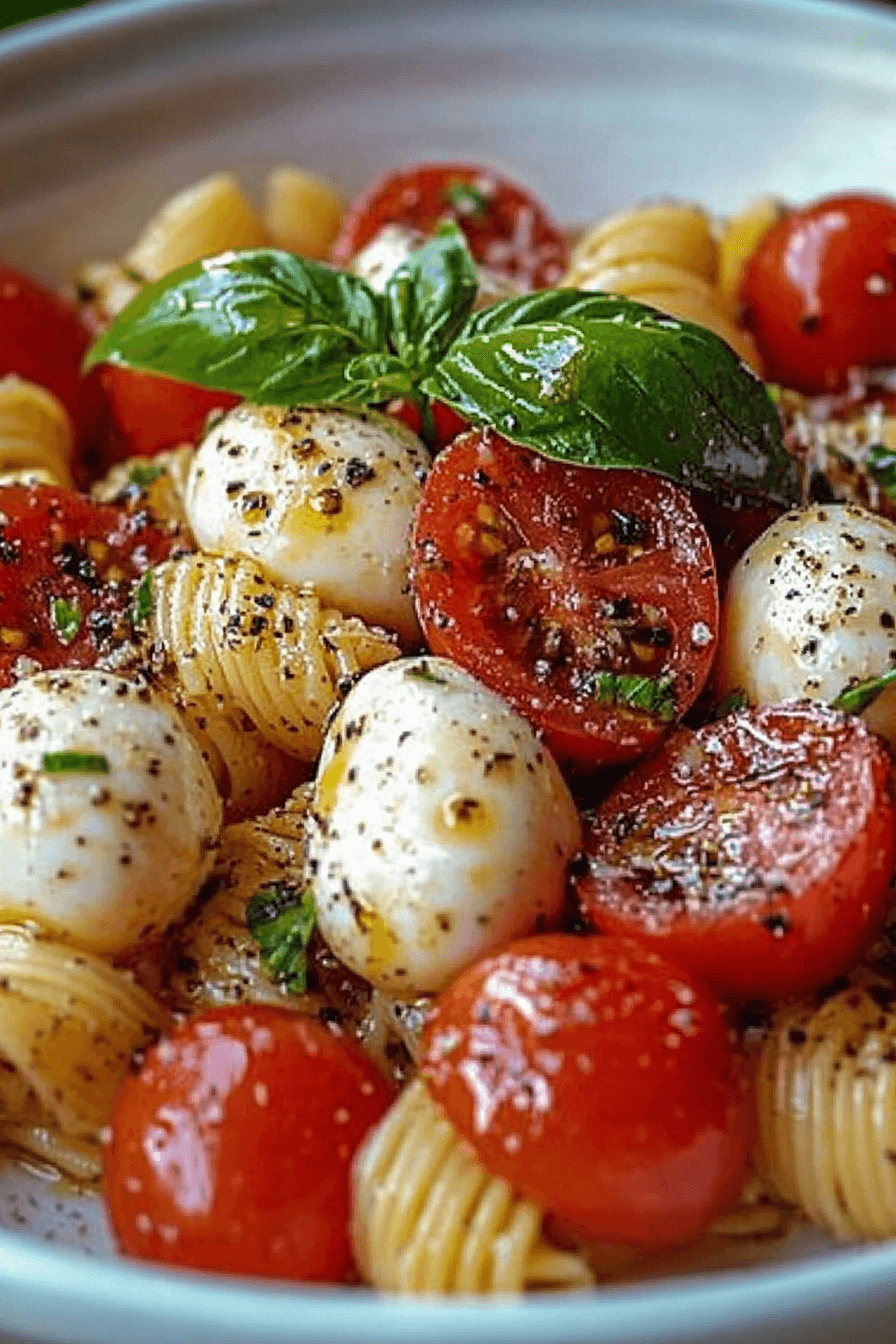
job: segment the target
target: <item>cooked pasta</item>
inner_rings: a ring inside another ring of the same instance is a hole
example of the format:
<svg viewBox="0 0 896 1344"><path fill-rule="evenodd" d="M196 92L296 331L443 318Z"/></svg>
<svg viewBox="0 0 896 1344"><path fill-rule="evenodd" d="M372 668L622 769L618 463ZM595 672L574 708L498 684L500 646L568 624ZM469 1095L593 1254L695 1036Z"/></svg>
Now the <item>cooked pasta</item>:
<svg viewBox="0 0 896 1344"><path fill-rule="evenodd" d="M280 165L272 170L266 179L262 213L263 224L275 246L313 258L325 259L336 236L342 219L343 207L339 196L329 183L310 173L289 165Z"/></svg>
<svg viewBox="0 0 896 1344"><path fill-rule="evenodd" d="M232 174L223 172L210 175L178 192L161 206L149 221L138 239L125 258L125 264L145 280L152 281L181 266L224 250L263 246L266 241L265 231L254 207Z"/></svg>
<svg viewBox="0 0 896 1344"><path fill-rule="evenodd" d="M896 454L896 415L886 413L884 400L868 400L849 416L834 416L826 405L786 390L780 396L780 411L791 450L801 461L806 481L822 478L836 499L862 504L891 517L896 517L896 504L882 483L876 468L886 474Z"/></svg>
<svg viewBox="0 0 896 1344"><path fill-rule="evenodd" d="M71 486L70 463L73 451L74 433L70 417L64 406L50 391L14 374L0 378L0 471L40 470L56 484Z"/></svg>
<svg viewBox="0 0 896 1344"><path fill-rule="evenodd" d="M76 293L85 316L89 316L93 324L98 328L106 327L139 293L144 283L143 278L133 270L116 261L96 261L85 264L78 272L75 284Z"/></svg>
<svg viewBox="0 0 896 1344"><path fill-rule="evenodd" d="M126 1073L134 1051L144 1046L169 1023L168 1013L127 975L97 957L39 937L33 930L13 925L0 925L0 1138L46 1159L49 1155L75 1174L98 1176L100 1129L107 1123L115 1090Z"/></svg>
<svg viewBox="0 0 896 1344"><path fill-rule="evenodd" d="M192 444L184 444L176 448L158 453L150 459L143 457L131 458L113 465L106 474L91 486L91 495L100 502L121 502L148 507L158 519L176 524L183 534L185 546L190 543L190 534L184 502L186 481L194 451Z"/></svg>
<svg viewBox="0 0 896 1344"><path fill-rule="evenodd" d="M760 1052L757 1069L757 1099L760 1127L760 1166L783 1198L802 1208L811 1220L825 1227L842 1240L896 1236L896 988L879 977L857 974L847 987L823 999L780 1008Z"/></svg>
<svg viewBox="0 0 896 1344"><path fill-rule="evenodd" d="M704 325L728 342L750 365L759 363L749 335L735 327L726 309L726 302L717 289L719 255L710 217L698 206L672 201L635 208L604 220L585 233L572 251L570 268L562 284L587 290L619 293L655 307L671 315Z"/></svg>
<svg viewBox="0 0 896 1344"><path fill-rule="evenodd" d="M363 622L323 608L312 590L294 589L269 581L258 566L247 560L190 555L167 562L155 570L151 636L159 650L174 666L188 696L220 696L225 706L244 712L268 739L287 752L309 762L318 754L322 741L322 726L340 687L348 685L357 673L397 656L397 646L385 632L365 626Z"/></svg>
<svg viewBox="0 0 896 1344"><path fill-rule="evenodd" d="M582 1255L553 1247L543 1234L544 1212L531 1201L516 1197L506 1182L489 1176L474 1154L439 1113L420 1079L407 1086L357 1155L354 1176L354 1217L352 1231L356 1258L366 1281L379 1289L408 1293L508 1293L530 1288L583 1288L593 1284L593 1275Z"/></svg>
<svg viewBox="0 0 896 1344"><path fill-rule="evenodd" d="M738 287L743 266L765 233L783 214L784 206L776 197L764 196L751 201L735 214L725 220L720 229L718 249L718 287L733 312L737 309Z"/></svg>

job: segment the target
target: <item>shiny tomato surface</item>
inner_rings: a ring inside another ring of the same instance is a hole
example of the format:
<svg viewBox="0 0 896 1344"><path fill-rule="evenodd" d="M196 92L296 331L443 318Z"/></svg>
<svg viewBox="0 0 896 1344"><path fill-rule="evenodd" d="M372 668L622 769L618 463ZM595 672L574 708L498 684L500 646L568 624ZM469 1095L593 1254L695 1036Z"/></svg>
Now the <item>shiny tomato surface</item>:
<svg viewBox="0 0 896 1344"><path fill-rule="evenodd" d="M439 998L424 1031L423 1073L433 1098L475 1150L488 1171L593 1239L656 1247L688 1241L733 1200L742 1181L750 1134L740 1068L722 1009L713 995L688 973L634 940L556 933L521 940L469 968Z"/></svg>
<svg viewBox="0 0 896 1344"><path fill-rule="evenodd" d="M162 376L114 365L103 365L92 376L98 386L102 425L102 454L105 464L135 456L149 456L187 442L196 443L203 437L207 419L215 411L226 411L239 404L241 398L226 392L210 390Z"/></svg>
<svg viewBox="0 0 896 1344"><path fill-rule="evenodd" d="M564 232L533 193L488 168L466 164L429 164L407 168L383 177L354 202L347 213L331 253L335 264L345 266L387 224L401 224L430 234L442 220L454 220L464 232L474 259L527 290L557 285L568 265L568 248Z"/></svg>
<svg viewBox="0 0 896 1344"><path fill-rule="evenodd" d="M101 504L62 487L40 486L12 486L0 488L0 686L8 686L20 671L48 668L93 666L100 655L126 639L131 631L126 613L136 581L151 567L165 559L180 542L176 531L156 523L146 511L131 512L114 504Z"/></svg>
<svg viewBox="0 0 896 1344"><path fill-rule="evenodd" d="M91 338L80 322L75 307L30 276L0 263L0 377L12 373L48 389L64 404L74 423L78 422L81 393L80 364Z"/></svg>
<svg viewBox="0 0 896 1344"><path fill-rule="evenodd" d="M696 731L681 730L651 758L635 767L585 821L585 841L588 869L577 885L583 911L595 927L607 933L634 935L695 971L724 996L739 999L772 999L816 990L850 968L879 931L892 901L890 886L896 860L896 820L891 781L892 764L883 745L858 719L807 701L742 711Z"/></svg>
<svg viewBox="0 0 896 1344"><path fill-rule="evenodd" d="M449 657L506 698L543 732L558 758L585 769L629 760L656 745L699 694L711 667L718 624L718 593L711 544L685 492L662 476L642 471L587 468L551 461L488 432L475 431L458 439L434 461L416 517L413 545L413 578L419 619L432 652Z"/></svg>
<svg viewBox="0 0 896 1344"><path fill-rule="evenodd" d="M287 1008L253 1005L214 1009L187 1020L149 1053L141 1069L123 1083L115 1102L105 1159L106 1199L114 1235L122 1252L133 1257L235 1274L320 1282L340 1282L349 1271L350 1165L359 1144L390 1103L392 1091L360 1048L318 1021Z"/></svg>
<svg viewBox="0 0 896 1344"><path fill-rule="evenodd" d="M896 201L884 197L853 193L827 197L804 208L790 212L768 231L744 267L740 291L745 321L757 342L767 379L808 394L840 391L848 386L852 372L896 363Z"/></svg>

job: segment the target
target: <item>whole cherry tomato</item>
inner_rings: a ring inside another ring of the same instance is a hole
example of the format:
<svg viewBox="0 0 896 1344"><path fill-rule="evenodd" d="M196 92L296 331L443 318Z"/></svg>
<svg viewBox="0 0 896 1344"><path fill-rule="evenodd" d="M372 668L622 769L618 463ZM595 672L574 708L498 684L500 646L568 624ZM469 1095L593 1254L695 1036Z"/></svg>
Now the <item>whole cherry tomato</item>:
<svg viewBox="0 0 896 1344"><path fill-rule="evenodd" d="M389 1105L393 1092L359 1047L316 1020L286 1008L254 1005L213 1009L186 1021L149 1053L140 1071L125 1081L116 1097L105 1161L106 1200L114 1234L123 1253L139 1258L228 1273L338 1283L350 1270L350 1169L355 1150Z"/></svg>
<svg viewBox="0 0 896 1344"><path fill-rule="evenodd" d="M185 442L198 442L203 435L207 418L215 410L227 411L240 403L241 398L226 392L213 391L166 377L114 365L103 365L90 377L97 379L102 406L102 455L107 463L135 456L150 456Z"/></svg>
<svg viewBox="0 0 896 1344"><path fill-rule="evenodd" d="M726 998L770 999L817 990L851 967L877 935L892 901L890 883L896 863L896 816L891 783L892 764L882 743L857 719L815 703L796 702L741 711L697 731L683 730L664 744L656 755L635 767L585 821L585 850L590 866L577 885L583 910L595 927L610 934L631 934L694 970Z"/></svg>
<svg viewBox="0 0 896 1344"><path fill-rule="evenodd" d="M745 265L740 290L746 322L756 341L768 379L808 394L840 391L848 385L851 371L896 364L896 200L861 194L831 196L788 214L769 230Z"/></svg>
<svg viewBox="0 0 896 1344"><path fill-rule="evenodd" d="M0 263L0 377L14 373L49 390L65 405L74 423L78 423L81 392L80 364L91 339L80 323L75 307L28 275Z"/></svg>
<svg viewBox="0 0 896 1344"><path fill-rule="evenodd" d="M718 592L710 542L685 492L662 476L642 471L587 468L551 461L488 432L474 431L456 440L436 460L426 482L416 519L413 543L413 579L419 618L431 651L449 657L498 692L542 730L558 758L584 769L626 761L654 747L697 697L710 671L718 625Z"/></svg>
<svg viewBox="0 0 896 1344"><path fill-rule="evenodd" d="M527 290L556 285L568 266L568 247L564 230L552 219L540 201L525 188L484 167L462 164L419 165L386 175L353 203L346 215L331 254L337 265L345 266L387 224L402 224L430 234L441 220L454 220L464 232L474 259Z"/></svg>
<svg viewBox="0 0 896 1344"><path fill-rule="evenodd" d="M432 400L429 407L431 419L432 448L438 452L470 428L469 422L459 415L453 408L438 400ZM427 440L429 437L422 410L417 403L403 399L394 399L387 408L388 413L400 420L417 435Z"/></svg>
<svg viewBox="0 0 896 1344"><path fill-rule="evenodd" d="M0 490L0 687L14 681L20 660L45 668L91 666L131 633L126 611L132 599L134 584L147 569L165 559L180 540L175 529L155 523L144 509L133 513L115 504L100 504L61 486L8 486Z"/></svg>
<svg viewBox="0 0 896 1344"><path fill-rule="evenodd" d="M711 993L685 971L634 940L557 934L527 938L468 968L438 1000L424 1030L423 1073L433 1097L490 1172L593 1239L657 1247L690 1240L736 1197L743 1176L750 1135L740 1068L721 1007Z"/></svg>

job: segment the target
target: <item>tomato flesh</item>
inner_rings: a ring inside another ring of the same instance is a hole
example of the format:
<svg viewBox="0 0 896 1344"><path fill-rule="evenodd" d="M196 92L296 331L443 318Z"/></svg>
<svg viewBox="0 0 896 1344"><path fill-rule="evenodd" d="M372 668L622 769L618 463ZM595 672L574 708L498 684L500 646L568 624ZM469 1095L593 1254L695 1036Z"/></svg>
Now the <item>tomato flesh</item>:
<svg viewBox="0 0 896 1344"><path fill-rule="evenodd" d="M140 1072L128 1078L117 1093L105 1161L106 1201L115 1237L123 1253L138 1258L236 1274L321 1282L340 1282L349 1271L350 1164L360 1142L389 1106L392 1091L361 1049L316 1020L286 1008L258 1006L214 1009L186 1021L149 1053Z"/></svg>
<svg viewBox="0 0 896 1344"><path fill-rule="evenodd" d="M154 522L148 513L96 502L62 487L38 486L0 487L0 686L10 685L22 669L93 666L101 655L128 637L129 629L126 613L135 583L149 568L165 559L178 543L178 533Z"/></svg>
<svg viewBox="0 0 896 1344"><path fill-rule="evenodd" d="M568 266L568 247L564 231L550 216L542 203L530 191L487 168L463 164L420 165L384 176L349 208L331 253L335 264L345 266L387 224L405 225L430 234L442 220L454 220L463 231L474 259L527 290L557 285Z"/></svg>
<svg viewBox="0 0 896 1344"><path fill-rule="evenodd" d="M659 475L633 470L594 469L550 461L488 432L475 431L458 439L437 458L426 483L416 519L413 543L413 580L419 618L431 650L452 659L502 695L541 730L559 758L584 769L626 761L654 746L698 696L711 667L718 624L718 591L710 542L684 491ZM656 709L639 708L646 701L655 691L660 701Z"/></svg>
<svg viewBox="0 0 896 1344"><path fill-rule="evenodd" d="M891 903L890 883L896 863L896 821L888 753L860 720L807 701L746 710L695 731L681 730L653 758L636 766L585 821L587 871L577 884L582 909L593 925L606 933L635 935L697 972L723 996L736 999L772 999L817 990L850 968L877 935Z"/></svg>
<svg viewBox="0 0 896 1344"><path fill-rule="evenodd" d="M467 969L439 999L424 1031L423 1073L432 1095L492 1175L504 1177L514 1189L593 1239L657 1247L688 1241L733 1200L741 1183L750 1138L741 1071L719 1003L695 978L634 940L558 934L523 939Z"/></svg>
<svg viewBox="0 0 896 1344"><path fill-rule="evenodd" d="M807 394L845 390L854 372L896 363L896 200L854 193L829 197L788 214L769 230L745 265L740 290L746 322L762 355L766 378Z"/></svg>

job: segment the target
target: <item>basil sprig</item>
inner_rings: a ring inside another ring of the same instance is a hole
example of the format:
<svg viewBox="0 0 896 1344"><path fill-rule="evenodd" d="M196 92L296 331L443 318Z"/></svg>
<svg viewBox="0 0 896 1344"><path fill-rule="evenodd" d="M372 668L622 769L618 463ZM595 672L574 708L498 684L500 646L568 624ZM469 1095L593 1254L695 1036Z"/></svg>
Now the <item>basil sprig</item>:
<svg viewBox="0 0 896 1344"><path fill-rule="evenodd" d="M462 232L449 221L394 272L381 296L358 277L284 252L267 249L231 252L185 267L144 288L89 351L86 368L109 362L158 373L273 405L334 405L356 408L385 403L394 397L447 402L476 426L493 426L511 440L561 460L602 467L641 467L711 491L765 498L786 506L797 498L796 467L783 445L778 413L765 387L715 334L623 297L568 289L546 291L500 302L473 315L478 280Z"/></svg>
<svg viewBox="0 0 896 1344"><path fill-rule="evenodd" d="M885 690L896 683L896 669L891 669L877 677L868 679L846 688L831 702L831 707L846 713L860 713L866 708Z"/></svg>

